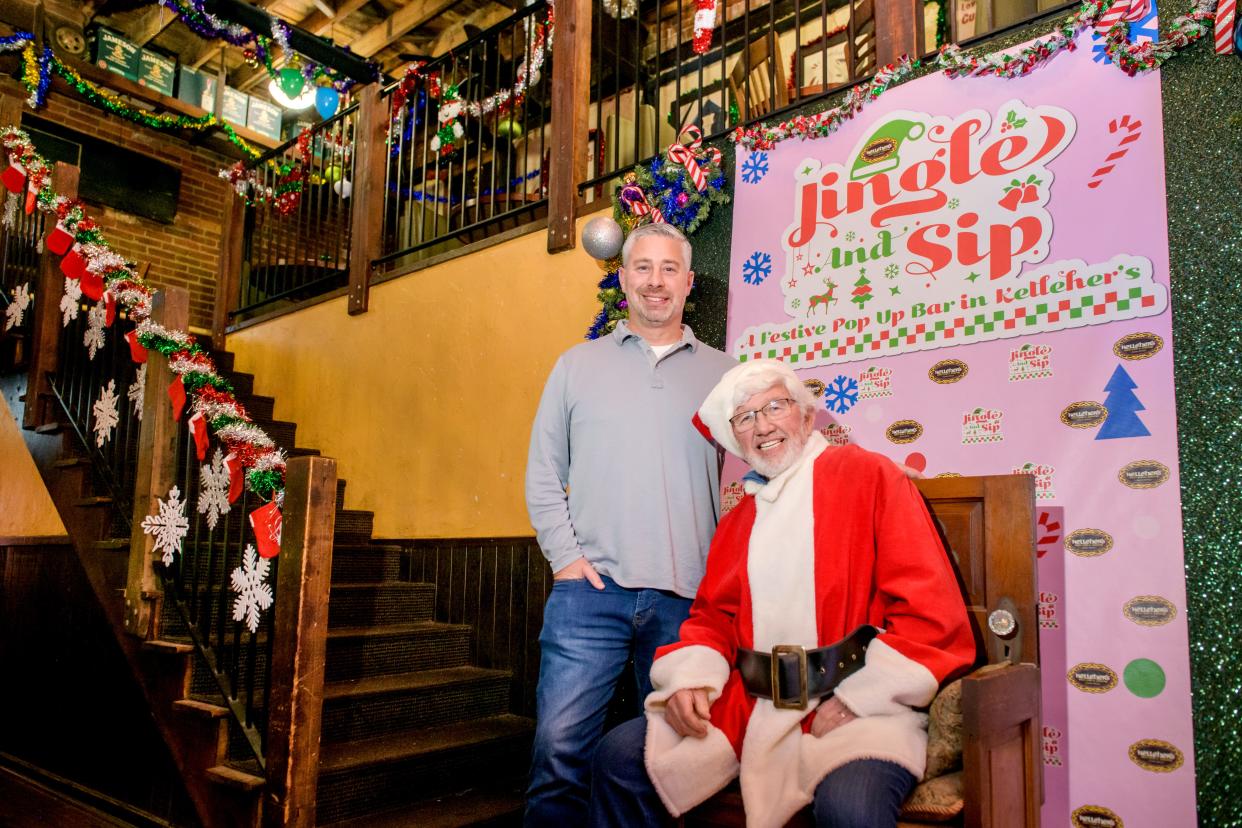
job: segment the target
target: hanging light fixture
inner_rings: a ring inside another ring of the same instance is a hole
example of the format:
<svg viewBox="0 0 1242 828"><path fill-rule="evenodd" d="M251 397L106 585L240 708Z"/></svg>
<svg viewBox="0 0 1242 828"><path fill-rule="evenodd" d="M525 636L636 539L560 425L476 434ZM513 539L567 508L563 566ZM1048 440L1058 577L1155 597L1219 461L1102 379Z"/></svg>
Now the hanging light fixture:
<svg viewBox="0 0 1242 828"><path fill-rule="evenodd" d="M268 89L274 101L285 108L291 110L302 110L314 105L316 98L315 86L305 85L298 92L291 96L277 79L273 79L269 84Z"/></svg>

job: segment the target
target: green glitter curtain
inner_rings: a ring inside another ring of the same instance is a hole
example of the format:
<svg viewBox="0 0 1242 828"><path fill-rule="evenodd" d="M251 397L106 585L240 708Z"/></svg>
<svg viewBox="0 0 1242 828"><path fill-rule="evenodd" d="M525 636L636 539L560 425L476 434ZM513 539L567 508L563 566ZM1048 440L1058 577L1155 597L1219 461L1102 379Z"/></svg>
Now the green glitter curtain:
<svg viewBox="0 0 1242 828"><path fill-rule="evenodd" d="M1198 806L1201 826L1242 826L1242 294L1242 209L1242 59L1214 55L1208 39L1168 62L1162 70L1176 384L1193 699ZM725 205L694 236L695 308L686 318L702 341L724 348L732 208ZM1045 33L1046 20L977 47L985 52L1003 49ZM731 176L736 155L730 141L714 142L724 154L723 169ZM840 104L839 97L806 108L806 115Z"/></svg>

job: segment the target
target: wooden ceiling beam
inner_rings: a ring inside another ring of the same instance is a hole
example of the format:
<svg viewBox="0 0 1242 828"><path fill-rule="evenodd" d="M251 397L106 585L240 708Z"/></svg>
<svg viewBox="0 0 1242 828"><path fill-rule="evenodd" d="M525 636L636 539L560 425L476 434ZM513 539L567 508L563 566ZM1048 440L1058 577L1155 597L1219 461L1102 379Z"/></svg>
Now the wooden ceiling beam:
<svg viewBox="0 0 1242 828"><path fill-rule="evenodd" d="M507 6L492 2L468 15L460 21L449 26L435 38L426 53L433 58L438 57L468 41L465 31L465 26L474 26L482 30L486 30L512 16L512 10Z"/></svg>
<svg viewBox="0 0 1242 828"><path fill-rule="evenodd" d="M381 23L363 33L349 44L352 52L365 58L369 58L404 36L410 31L420 26L456 5L460 0L414 0L407 5L400 8Z"/></svg>
<svg viewBox="0 0 1242 828"><path fill-rule="evenodd" d="M340 0L336 6L335 16L330 17L317 9L294 25L316 35L322 35L330 29L334 23L339 23L346 17L364 6L370 0Z"/></svg>

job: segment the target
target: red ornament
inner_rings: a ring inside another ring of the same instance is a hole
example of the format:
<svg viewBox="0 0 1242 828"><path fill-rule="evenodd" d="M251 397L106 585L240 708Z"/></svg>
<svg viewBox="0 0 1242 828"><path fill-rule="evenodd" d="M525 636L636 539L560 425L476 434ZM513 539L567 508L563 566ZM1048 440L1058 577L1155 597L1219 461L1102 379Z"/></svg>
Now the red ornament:
<svg viewBox="0 0 1242 828"><path fill-rule="evenodd" d="M53 228L45 240L45 247L54 254L60 256L64 256L68 251L74 240L74 236L65 228L63 224L58 223Z"/></svg>
<svg viewBox="0 0 1242 828"><path fill-rule="evenodd" d="M80 245L74 245L61 261L59 266L62 272L67 278L75 280L80 280L86 271L86 259L82 254Z"/></svg>
<svg viewBox="0 0 1242 828"><path fill-rule="evenodd" d="M249 513L249 521L256 538L256 544L259 555L265 558L275 557L280 551L282 528L282 517L279 509L274 502L270 502Z"/></svg>
<svg viewBox="0 0 1242 828"><path fill-rule="evenodd" d="M713 33L716 25L716 0L696 0L696 10L694 18L694 34L692 46L694 53L702 55L707 52L711 45Z"/></svg>
<svg viewBox="0 0 1242 828"><path fill-rule="evenodd" d="M6 189L13 193L20 193L25 186L27 175L25 168L18 162L10 162L9 166L0 174L0 180Z"/></svg>
<svg viewBox="0 0 1242 828"><path fill-rule="evenodd" d="M170 385L168 389L168 395L172 405L172 413L174 421L179 421L185 406L186 400L186 393L182 379L179 375Z"/></svg>
<svg viewBox="0 0 1242 828"><path fill-rule="evenodd" d="M136 330L132 330L124 336L129 345L132 359L136 364L143 364L147 362L148 355L146 348L141 345L138 339L138 335Z"/></svg>

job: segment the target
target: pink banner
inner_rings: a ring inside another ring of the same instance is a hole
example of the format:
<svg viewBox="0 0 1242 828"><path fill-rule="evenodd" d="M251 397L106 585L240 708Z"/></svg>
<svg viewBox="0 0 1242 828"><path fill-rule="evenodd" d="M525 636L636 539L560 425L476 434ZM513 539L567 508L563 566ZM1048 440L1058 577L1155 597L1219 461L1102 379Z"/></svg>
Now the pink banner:
<svg viewBox="0 0 1242 828"><path fill-rule="evenodd" d="M1158 73L1132 78L1093 59L1088 34L1079 46L1022 79L926 77L892 89L831 137L814 141L787 140L769 152L738 151L727 340L730 352L741 360L778 357L826 386L820 425L831 442L855 442L933 475L1033 474L1037 488L1042 669L1044 688L1045 825L1194 825L1195 797L1170 318L1161 97ZM725 505L736 495L741 463L726 465Z"/></svg>

